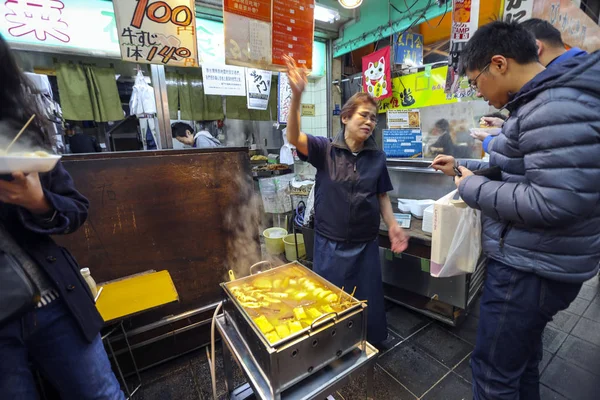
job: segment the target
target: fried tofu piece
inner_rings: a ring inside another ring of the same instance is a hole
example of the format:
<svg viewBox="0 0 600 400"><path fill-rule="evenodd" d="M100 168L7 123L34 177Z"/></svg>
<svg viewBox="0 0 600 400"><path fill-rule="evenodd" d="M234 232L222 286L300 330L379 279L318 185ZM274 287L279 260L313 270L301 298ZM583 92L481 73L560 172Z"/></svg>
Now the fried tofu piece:
<svg viewBox="0 0 600 400"><path fill-rule="evenodd" d="M329 305L325 305L321 307L321 310L325 313L332 313L336 311Z"/></svg>
<svg viewBox="0 0 600 400"><path fill-rule="evenodd" d="M325 300L330 303L332 303L338 301L338 296L336 294L332 293L325 297Z"/></svg>
<svg viewBox="0 0 600 400"><path fill-rule="evenodd" d="M307 310L308 315L314 319L315 319L323 315L320 311L315 308L311 308Z"/></svg>
<svg viewBox="0 0 600 400"><path fill-rule="evenodd" d="M265 335L265 336L270 343L274 343L280 340L282 340L281 339L275 331L273 331L266 334Z"/></svg>
<svg viewBox="0 0 600 400"><path fill-rule="evenodd" d="M279 337L284 338L290 335L290 331L287 325L283 324L276 326L276 331Z"/></svg>
<svg viewBox="0 0 600 400"><path fill-rule="evenodd" d="M257 279L253 281L253 286L260 289L272 289L272 285L273 286L271 281L265 278L257 278Z"/></svg>
<svg viewBox="0 0 600 400"><path fill-rule="evenodd" d="M273 289L279 290L282 286L283 281L281 279L277 279L273 281Z"/></svg>
<svg viewBox="0 0 600 400"><path fill-rule="evenodd" d="M290 331L292 334L300 331L303 329L302 324L298 321L288 321L288 327Z"/></svg>
<svg viewBox="0 0 600 400"><path fill-rule="evenodd" d="M297 320L307 319L308 318L305 311L304 311L303 307L297 307L293 309L293 311L294 315Z"/></svg>
<svg viewBox="0 0 600 400"><path fill-rule="evenodd" d="M300 301L308 296L308 293L304 292L298 292L293 295L294 300Z"/></svg>
<svg viewBox="0 0 600 400"><path fill-rule="evenodd" d="M262 315L254 319L254 321L262 332L265 334L270 333L268 332L274 331L274 327L273 326L267 319L264 315Z"/></svg>
<svg viewBox="0 0 600 400"><path fill-rule="evenodd" d="M317 296L321 299L325 299L324 298L334 292L331 291L329 290L325 290L322 292Z"/></svg>

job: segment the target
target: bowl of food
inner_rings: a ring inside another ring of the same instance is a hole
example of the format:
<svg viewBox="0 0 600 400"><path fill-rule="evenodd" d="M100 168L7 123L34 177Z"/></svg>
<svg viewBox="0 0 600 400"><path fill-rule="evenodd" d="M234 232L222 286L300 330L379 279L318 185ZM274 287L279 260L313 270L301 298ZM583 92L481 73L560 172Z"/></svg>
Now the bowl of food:
<svg viewBox="0 0 600 400"><path fill-rule="evenodd" d="M56 165L61 156L48 153L44 151L20 152L12 152L7 154L5 151L0 150L0 174L11 174L15 172L31 173L35 172L42 173L51 171Z"/></svg>

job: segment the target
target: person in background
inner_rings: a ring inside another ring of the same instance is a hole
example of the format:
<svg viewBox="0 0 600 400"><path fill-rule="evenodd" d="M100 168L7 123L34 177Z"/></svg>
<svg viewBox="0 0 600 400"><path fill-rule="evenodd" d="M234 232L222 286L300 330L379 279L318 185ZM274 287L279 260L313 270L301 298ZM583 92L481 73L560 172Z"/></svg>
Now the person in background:
<svg viewBox="0 0 600 400"><path fill-rule="evenodd" d="M536 18L532 18L521 23L521 25L535 37L539 61L545 68L550 68L570 59L589 54L585 51L576 47L567 50L562 38L560 31L556 28L548 21ZM481 131L474 137L483 141L482 145L485 152L489 153L490 144L494 137ZM501 127L504 125L495 119L492 126Z"/></svg>
<svg viewBox="0 0 600 400"><path fill-rule="evenodd" d="M454 154L454 149L455 145L451 137L450 128L449 122L445 119L440 119L435 122L434 126L431 130L430 134L433 136L438 138L434 144L430 146L430 152L435 155L440 154Z"/></svg>
<svg viewBox="0 0 600 400"><path fill-rule="evenodd" d="M294 59L286 58L292 97L287 127L288 142L296 147L300 158L312 164L317 170L315 189L315 226L314 271L334 284L350 293L356 288L355 297L368 302L367 340L376 345L387 339L387 327L379 253L378 238L381 216L388 227L392 251L399 254L407 248L408 237L394 217L391 202L387 193L393 189L387 169L385 153L378 148L372 134L377 122L377 106L375 101L368 93L357 93L348 100L341 110L342 129L333 141L301 132L300 121L301 98L307 83L307 72L297 67Z"/></svg>
<svg viewBox="0 0 600 400"><path fill-rule="evenodd" d="M67 136L67 144L69 147L70 152L75 154L88 153L101 152L102 149L95 138L89 135L84 134L82 129L77 124L72 128L67 128L66 132Z"/></svg>
<svg viewBox="0 0 600 400"><path fill-rule="evenodd" d="M76 262L67 250L55 244L51 236L72 233L82 226L88 215L89 201L76 190L71 178L59 161L53 170L44 174L14 172L10 180L0 180L0 252L12 256L29 276L41 294L40 302L24 314L0 322L0 399L34 400L39 398L32 365L45 376L58 391L62 399L83 400L121 400L125 398L113 373L99 333L104 323L95 306L94 300ZM30 84L18 67L7 43L0 35L0 126L2 138L10 141L33 113L37 116L24 134L23 141L39 148L51 149L45 118L32 97Z"/></svg>
<svg viewBox="0 0 600 400"><path fill-rule="evenodd" d="M200 131L194 135L194 129L188 124L180 122L172 124L172 136L177 140L183 144L195 148L205 148L220 147L222 146L221 142L202 127Z"/></svg>
<svg viewBox="0 0 600 400"><path fill-rule="evenodd" d="M538 365L543 356L542 335L547 323L560 311L566 309L579 293L583 283L597 274L600 262L600 144L598 133L600 129L600 52L572 58L547 69L539 63L535 38L521 24L493 22L478 29L468 43L462 55L462 66L473 89L498 110L505 108L511 113L501 132L494 140L489 165L499 167L503 173L500 181L473 174L472 170L487 168L489 163L465 160L458 165L462 177L454 177L460 196L469 206L482 211L482 246L488 262L475 348L471 359L474 399L510 399L540 400ZM441 154L432 165L447 175L454 176L455 159Z"/></svg>
<svg viewBox="0 0 600 400"><path fill-rule="evenodd" d="M532 18L521 23L521 25L535 37L537 48L539 61L544 67L549 68L569 59L587 54L587 52L581 49L575 47L567 50L565 45L562 39L560 31L556 28L548 21L536 18Z"/></svg>

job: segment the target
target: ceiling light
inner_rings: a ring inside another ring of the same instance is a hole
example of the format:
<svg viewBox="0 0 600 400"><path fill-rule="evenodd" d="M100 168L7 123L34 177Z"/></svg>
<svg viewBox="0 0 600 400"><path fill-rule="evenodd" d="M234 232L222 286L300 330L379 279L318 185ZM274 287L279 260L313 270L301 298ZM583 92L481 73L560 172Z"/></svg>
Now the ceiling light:
<svg viewBox="0 0 600 400"><path fill-rule="evenodd" d="M341 6L347 9L353 9L358 7L362 4L363 0L338 0Z"/></svg>
<svg viewBox="0 0 600 400"><path fill-rule="evenodd" d="M314 12L314 19L320 21L325 22L332 23L340 19L340 13L336 10L332 9L316 4Z"/></svg>

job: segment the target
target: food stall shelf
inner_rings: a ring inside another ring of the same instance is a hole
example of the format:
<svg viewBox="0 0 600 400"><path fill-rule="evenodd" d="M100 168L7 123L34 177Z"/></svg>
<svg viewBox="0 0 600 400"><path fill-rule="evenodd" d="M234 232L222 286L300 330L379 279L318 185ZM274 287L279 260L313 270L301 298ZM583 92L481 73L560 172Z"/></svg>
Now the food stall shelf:
<svg viewBox="0 0 600 400"><path fill-rule="evenodd" d="M372 399L374 366L378 354L378 350L366 342L363 351L360 347L342 357L281 393L274 393L274 389L265 378L244 341L233 324L226 324L224 315L220 315L216 321L216 326L222 338L224 366L228 395L231 400L239 400L249 398L251 390L258 399L291 400L300 400L318 398L324 398L344 386L353 378L365 372L367 373L367 399ZM233 382L232 367L228 354L229 352L239 364L249 383L236 389L233 388Z"/></svg>

